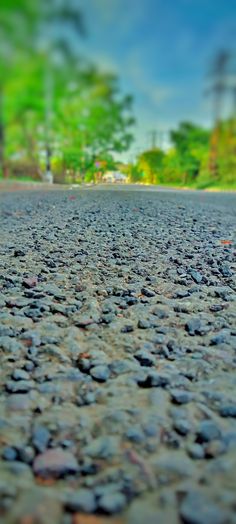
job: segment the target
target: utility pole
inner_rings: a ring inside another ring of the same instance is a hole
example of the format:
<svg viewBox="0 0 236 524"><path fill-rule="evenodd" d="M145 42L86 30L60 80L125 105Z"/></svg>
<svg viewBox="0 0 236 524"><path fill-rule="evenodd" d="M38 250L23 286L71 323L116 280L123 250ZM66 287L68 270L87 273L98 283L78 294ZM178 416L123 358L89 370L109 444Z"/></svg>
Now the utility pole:
<svg viewBox="0 0 236 524"><path fill-rule="evenodd" d="M229 90L232 98L231 115L230 113L231 123L231 136L235 138L236 136L236 53L234 52L232 53L231 54L231 68L230 75ZM235 145L233 145L233 150L234 158L236 153L236 149ZM233 144L234 144L234 140L233 139Z"/></svg>
<svg viewBox="0 0 236 524"><path fill-rule="evenodd" d="M148 136L150 136L150 139L151 149L156 149L157 145L156 147L157 139L157 131L155 130L153 130L148 133Z"/></svg>
<svg viewBox="0 0 236 524"><path fill-rule="evenodd" d="M218 172L218 160L219 146L221 114L223 97L225 93L227 86L227 74L228 66L230 58L230 54L228 51L222 50L216 56L213 62L212 66L210 70L210 86L206 93L211 95L213 100L213 115L214 127L211 138L210 149L210 155L209 168L213 176L217 178Z"/></svg>
<svg viewBox="0 0 236 524"><path fill-rule="evenodd" d="M162 130L158 132L158 147L161 149L163 149L163 147L165 134L166 133Z"/></svg>
<svg viewBox="0 0 236 524"><path fill-rule="evenodd" d="M164 131L160 130L153 130L148 133L148 138L150 141L150 147L152 150L155 149L159 148L161 149L163 148L164 136Z"/></svg>
<svg viewBox="0 0 236 524"><path fill-rule="evenodd" d="M230 59L230 51L222 50L216 55L209 72L210 82L210 86L206 92L206 94L211 94L213 101L213 119L215 124L217 125L220 123L223 97L227 88L227 79L228 67Z"/></svg>
<svg viewBox="0 0 236 524"><path fill-rule="evenodd" d="M231 94L232 98L232 108L231 110L232 114L230 115L232 118L234 122L236 118L236 54L235 52L231 52L231 64L230 73L229 90ZM235 121L233 127L235 128Z"/></svg>

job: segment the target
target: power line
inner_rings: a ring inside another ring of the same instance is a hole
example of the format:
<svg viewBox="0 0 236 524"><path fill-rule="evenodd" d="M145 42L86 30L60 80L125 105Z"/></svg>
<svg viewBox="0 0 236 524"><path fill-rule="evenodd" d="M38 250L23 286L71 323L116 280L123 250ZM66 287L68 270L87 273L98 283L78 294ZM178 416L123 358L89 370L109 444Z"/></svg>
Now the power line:
<svg viewBox="0 0 236 524"><path fill-rule="evenodd" d="M153 149L159 148L162 149L164 144L166 131L161 130L153 130L148 132L148 143L150 144L150 148Z"/></svg>

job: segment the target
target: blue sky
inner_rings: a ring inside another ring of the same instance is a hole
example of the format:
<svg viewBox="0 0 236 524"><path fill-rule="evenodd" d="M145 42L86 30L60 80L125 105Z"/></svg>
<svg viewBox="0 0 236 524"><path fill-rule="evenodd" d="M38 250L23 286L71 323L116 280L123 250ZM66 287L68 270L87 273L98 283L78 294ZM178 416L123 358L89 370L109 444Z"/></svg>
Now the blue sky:
<svg viewBox="0 0 236 524"><path fill-rule="evenodd" d="M134 94L134 111L137 121L136 140L131 153L135 153L139 147L146 147L148 143L148 131L155 129L166 131L174 127L182 120L193 120L204 125L209 125L211 118L210 104L203 95L209 63L215 52L223 48L236 49L236 0L83 0L82 4L87 26L88 36L81 49L102 67L116 72L119 76L122 90Z"/></svg>

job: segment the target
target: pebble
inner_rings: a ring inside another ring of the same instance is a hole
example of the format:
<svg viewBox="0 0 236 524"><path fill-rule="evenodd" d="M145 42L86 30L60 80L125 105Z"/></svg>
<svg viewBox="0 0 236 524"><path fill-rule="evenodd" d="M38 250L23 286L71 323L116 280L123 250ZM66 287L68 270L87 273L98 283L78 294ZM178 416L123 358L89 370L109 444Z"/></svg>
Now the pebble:
<svg viewBox="0 0 236 524"><path fill-rule="evenodd" d="M19 446L17 447L18 459L21 461L27 464L32 464L33 461L35 456L35 452L32 446L25 446L19 447Z"/></svg>
<svg viewBox="0 0 236 524"><path fill-rule="evenodd" d="M82 488L75 492L71 493L66 497L66 501L65 506L68 511L73 513L80 512L88 513L92 513L96 510L97 506L97 502L94 494L91 490L83 488Z"/></svg>
<svg viewBox="0 0 236 524"><path fill-rule="evenodd" d="M119 375L130 372L130 371L134 371L136 370L138 365L137 363L127 359L122 359L124 360L113 360L109 366L110 369L112 373L116 373L114 374Z"/></svg>
<svg viewBox="0 0 236 524"><path fill-rule="evenodd" d="M198 284L202 282L203 278L203 277L199 272L194 270L190 270L190 274L193 280Z"/></svg>
<svg viewBox="0 0 236 524"><path fill-rule="evenodd" d="M206 445L205 446L205 454L206 458L213 458L225 453L226 449L226 446L224 442L219 440L212 440Z"/></svg>
<svg viewBox="0 0 236 524"><path fill-rule="evenodd" d="M201 443L208 442L212 440L221 438L221 431L217 424L210 420L203 420L199 425L198 429L197 430L197 441Z"/></svg>
<svg viewBox="0 0 236 524"><path fill-rule="evenodd" d="M189 291L187 290L178 290L174 295L174 297L182 299L183 298L185 298L189 296Z"/></svg>
<svg viewBox="0 0 236 524"><path fill-rule="evenodd" d="M133 426L133 427L128 429L125 435L127 439L131 441L131 442L140 443L144 441L145 439L144 433L143 432L139 426Z"/></svg>
<svg viewBox="0 0 236 524"><path fill-rule="evenodd" d="M154 365L155 361L155 359L153 355L152 355L148 352L144 350L140 350L134 354L135 359L138 360L141 366L145 366L150 367Z"/></svg>
<svg viewBox="0 0 236 524"><path fill-rule="evenodd" d="M134 329L133 325L125 325L125 326L121 328L121 332L124 333L130 333L134 331Z"/></svg>
<svg viewBox="0 0 236 524"><path fill-rule="evenodd" d="M175 389L171 389L170 392L171 397L172 401L176 404L186 404L192 401L193 399L193 394L185 390Z"/></svg>
<svg viewBox="0 0 236 524"><path fill-rule="evenodd" d="M76 459L69 451L65 451L59 448L56 448L45 451L44 453L37 455L34 461L33 466L33 470L36 476L43 478L60 478L66 475L73 475L79 472L79 467L78 463Z"/></svg>
<svg viewBox="0 0 236 524"><path fill-rule="evenodd" d="M118 451L119 447L119 438L114 436L102 436L95 439L89 444L85 447L84 452L84 453L90 457L94 458L98 458L107 459L114 456Z"/></svg>
<svg viewBox="0 0 236 524"><path fill-rule="evenodd" d="M200 318L193 318L186 323L185 328L188 333L192 336L199 335L204 335L207 331L206 327L205 326Z"/></svg>
<svg viewBox="0 0 236 524"><path fill-rule="evenodd" d="M147 375L139 379L138 380L138 385L141 387L147 388L152 387L164 387L170 384L170 377L169 379L168 375L160 374L158 372L154 371L150 371Z"/></svg>
<svg viewBox="0 0 236 524"><path fill-rule="evenodd" d="M147 329L151 327L151 323L147 320L143 319L140 319L138 322L138 328L143 329Z"/></svg>
<svg viewBox="0 0 236 524"><path fill-rule="evenodd" d="M2 454L2 458L7 461L15 461L17 458L17 452L15 448L9 447L5 447L3 450Z"/></svg>
<svg viewBox="0 0 236 524"><path fill-rule="evenodd" d="M21 249L16 250L14 252L14 256L17 257L25 256L26 254L26 252Z"/></svg>
<svg viewBox="0 0 236 524"><path fill-rule="evenodd" d="M143 288L142 287L141 292L145 297L151 298L155 296L157 294L154 291L148 288Z"/></svg>
<svg viewBox="0 0 236 524"><path fill-rule="evenodd" d="M227 342L229 338L229 333L225 332L220 332L222 333L219 333L213 337L211 338L210 343L212 345L218 345L223 344Z"/></svg>
<svg viewBox="0 0 236 524"><path fill-rule="evenodd" d="M180 419L175 420L175 421L173 425L174 429L181 435L186 436L191 430L191 425L188 420L179 418Z"/></svg>
<svg viewBox="0 0 236 524"><path fill-rule="evenodd" d="M236 418L236 404L226 404L220 406L219 411L220 416L227 418L228 417L232 418Z"/></svg>
<svg viewBox="0 0 236 524"><path fill-rule="evenodd" d="M6 384L6 391L10 393L26 393L28 392L35 387L35 385L34 381L30 380L22 380L20 379L16 381L8 381Z"/></svg>
<svg viewBox="0 0 236 524"><path fill-rule="evenodd" d="M43 453L41 452L45 451L48 446L51 437L50 433L46 427L42 426L38 425L40 426L36 426L33 430L32 437L32 443L34 447L38 453Z"/></svg>
<svg viewBox="0 0 236 524"><path fill-rule="evenodd" d="M159 307L155 307L152 311L152 313L153 315L158 317L160 319L165 319L169 317L169 316L168 312L164 309Z"/></svg>
<svg viewBox="0 0 236 524"><path fill-rule="evenodd" d="M187 449L188 455L193 459L203 459L205 456L204 448L199 444L195 443L187 445Z"/></svg>
<svg viewBox="0 0 236 524"><path fill-rule="evenodd" d="M121 493L112 493L110 494L106 494L101 497L98 502L98 506L100 510L107 514L111 514L110 515L118 513L122 511L126 504L126 497Z"/></svg>
<svg viewBox="0 0 236 524"><path fill-rule="evenodd" d="M22 380L29 380L30 376L29 373L28 373L22 369L15 369L12 374L12 379L17 381Z"/></svg>
<svg viewBox="0 0 236 524"><path fill-rule="evenodd" d="M180 516L185 524L227 524L227 514L217 505L202 494L197 492L192 491L187 494L184 498L181 504L180 509Z"/></svg>
<svg viewBox="0 0 236 524"><path fill-rule="evenodd" d="M105 382L109 379L110 375L110 371L108 366L106 365L96 365L98 366L94 366L90 371L90 374L94 380L95 380L98 382Z"/></svg>

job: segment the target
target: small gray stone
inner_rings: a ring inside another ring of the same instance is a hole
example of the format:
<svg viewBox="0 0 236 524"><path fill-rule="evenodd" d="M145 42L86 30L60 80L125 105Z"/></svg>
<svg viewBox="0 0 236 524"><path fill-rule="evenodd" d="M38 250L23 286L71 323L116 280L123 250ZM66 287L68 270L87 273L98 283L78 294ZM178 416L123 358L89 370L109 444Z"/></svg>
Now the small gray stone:
<svg viewBox="0 0 236 524"><path fill-rule="evenodd" d="M90 370L90 374L94 380L98 381L99 382L105 382L109 379L110 375L110 371L108 366L106 365L97 365Z"/></svg>
<svg viewBox="0 0 236 524"><path fill-rule="evenodd" d="M195 443L187 445L187 449L188 455L193 459L203 459L205 456L204 450L202 446L199 444Z"/></svg>
<svg viewBox="0 0 236 524"><path fill-rule="evenodd" d="M212 440L219 439L221 436L221 431L217 425L217 424L210 420L203 420L199 425L197 432L197 441L201 443L208 442Z"/></svg>
<svg viewBox="0 0 236 524"><path fill-rule="evenodd" d="M143 329L147 329L151 327L151 323L147 320L143 319L140 319L138 322L138 328Z"/></svg>
<svg viewBox="0 0 236 524"><path fill-rule="evenodd" d="M85 454L93 458L101 458L106 459L112 457L119 452L119 440L117 437L113 436L101 436L94 440L84 448L84 454Z"/></svg>
<svg viewBox="0 0 236 524"><path fill-rule="evenodd" d="M186 404L193 400L193 395L192 393L185 390L175 389L171 389L170 392L172 401L176 404Z"/></svg>
<svg viewBox="0 0 236 524"><path fill-rule="evenodd" d="M226 524L227 520L227 514L222 510L215 503L208 499L202 494L194 491L187 494L180 506L180 515L184 523L185 524Z"/></svg>
<svg viewBox="0 0 236 524"><path fill-rule="evenodd" d="M194 270L190 270L190 274L193 280L198 284L202 282L203 277L198 271Z"/></svg>
<svg viewBox="0 0 236 524"><path fill-rule="evenodd" d="M148 288L142 288L141 291L142 294L146 297L150 298L155 296L157 294L154 291Z"/></svg>
<svg viewBox="0 0 236 524"><path fill-rule="evenodd" d="M221 332L211 338L210 343L210 345L218 345L223 344L227 342L229 338L229 333L224 331Z"/></svg>
<svg viewBox="0 0 236 524"><path fill-rule="evenodd" d="M19 380L17 381L8 381L6 384L6 390L10 393L24 393L28 392L35 387L35 383L33 381L29 380Z"/></svg>
<svg viewBox="0 0 236 524"><path fill-rule="evenodd" d="M152 310L152 314L156 316L160 319L163 319L168 318L169 314L168 313L165 309L159 307L156 307Z"/></svg>
<svg viewBox="0 0 236 524"><path fill-rule="evenodd" d="M65 476L65 475L78 473L79 467L76 459L69 451L65 451L59 448L53 448L55 449L50 449L39 455L35 459L33 465L33 470L36 476L43 478L60 478Z"/></svg>
<svg viewBox="0 0 236 524"><path fill-rule="evenodd" d="M197 335L203 335L207 333L208 332L208 328L205 325L200 318L193 318L186 323L185 328L188 333L192 336Z"/></svg>
<svg viewBox="0 0 236 524"><path fill-rule="evenodd" d="M109 367L112 372L113 373L117 375L123 374L131 371L135 371L139 367L138 363L132 361L127 359L122 359L124 360L114 360L109 366Z"/></svg>
<svg viewBox="0 0 236 524"><path fill-rule="evenodd" d="M144 433L143 432L139 426L131 426L133 427L129 428L125 434L126 438L132 442L139 443L143 442L145 439Z"/></svg>
<svg viewBox="0 0 236 524"><path fill-rule="evenodd" d="M96 499L94 494L91 490L83 488L84 489L79 489L79 491L78 492L70 493L66 498L66 503L65 505L67 510L71 512L77 512L81 511L87 513L92 513L96 510L97 504Z"/></svg>
<svg viewBox="0 0 236 524"><path fill-rule="evenodd" d="M15 448L8 446L4 448L2 454L2 458L7 461L15 461L17 458L17 452Z"/></svg>
<svg viewBox="0 0 236 524"><path fill-rule="evenodd" d="M236 404L225 404L220 406L219 413L222 417L229 418L227 417L236 418Z"/></svg>
<svg viewBox="0 0 236 524"><path fill-rule="evenodd" d="M205 457L208 458L214 458L226 452L226 444L221 440L212 440L204 446L205 453Z"/></svg>
<svg viewBox="0 0 236 524"><path fill-rule="evenodd" d="M121 493L109 493L111 494L106 494L104 495L99 499L98 506L104 513L111 514L115 514L123 510L126 504L126 496Z"/></svg>
<svg viewBox="0 0 236 524"><path fill-rule="evenodd" d="M27 464L32 464L33 461L35 456L35 452L33 448L30 446L23 446L17 448L18 456L19 460Z"/></svg>
<svg viewBox="0 0 236 524"><path fill-rule="evenodd" d="M174 423L173 427L179 434L184 436L186 435L190 432L191 428L191 426L188 420L184 419L177 419Z"/></svg>
<svg viewBox="0 0 236 524"><path fill-rule="evenodd" d="M14 380L18 381L21 380L28 380L30 378L29 373L21 369L15 369L12 374L13 381Z"/></svg>
<svg viewBox="0 0 236 524"><path fill-rule="evenodd" d="M138 385L145 388L154 387L164 387L166 386L170 383L170 379L167 375L161 374L155 371L150 371L147 375L142 378L138 379Z"/></svg>
<svg viewBox="0 0 236 524"><path fill-rule="evenodd" d="M51 437L50 433L46 427L39 425L34 428L32 436L32 441L33 445L37 452L41 453L46 450L47 447Z"/></svg>
<svg viewBox="0 0 236 524"><path fill-rule="evenodd" d="M155 363L155 359L153 355L151 355L148 351L142 350L140 350L134 354L134 357L139 361L140 365L150 367Z"/></svg>

